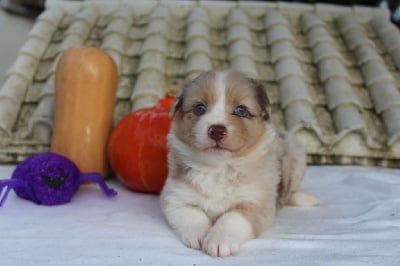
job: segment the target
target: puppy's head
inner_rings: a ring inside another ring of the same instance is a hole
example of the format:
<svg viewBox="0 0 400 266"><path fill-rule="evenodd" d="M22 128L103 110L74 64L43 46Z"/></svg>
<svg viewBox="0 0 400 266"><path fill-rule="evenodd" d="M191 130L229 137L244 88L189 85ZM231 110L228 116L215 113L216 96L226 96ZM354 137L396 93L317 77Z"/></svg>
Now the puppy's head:
<svg viewBox="0 0 400 266"><path fill-rule="evenodd" d="M266 93L262 84L236 71L229 70L221 72L211 71L202 74L196 78L184 84L177 96L169 114L175 115L172 132L178 139L195 151L205 153L226 155L230 157L236 157L244 155L253 149L265 133L266 128L265 123L269 118L269 102Z"/></svg>

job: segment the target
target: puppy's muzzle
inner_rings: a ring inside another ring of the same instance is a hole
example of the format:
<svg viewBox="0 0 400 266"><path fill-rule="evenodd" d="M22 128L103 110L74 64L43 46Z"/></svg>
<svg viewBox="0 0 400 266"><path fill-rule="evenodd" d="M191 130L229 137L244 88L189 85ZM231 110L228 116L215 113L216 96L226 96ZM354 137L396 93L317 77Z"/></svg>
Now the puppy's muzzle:
<svg viewBox="0 0 400 266"><path fill-rule="evenodd" d="M227 128L223 125L213 125L209 127L208 132L208 136L212 139L216 141L221 141L227 134Z"/></svg>

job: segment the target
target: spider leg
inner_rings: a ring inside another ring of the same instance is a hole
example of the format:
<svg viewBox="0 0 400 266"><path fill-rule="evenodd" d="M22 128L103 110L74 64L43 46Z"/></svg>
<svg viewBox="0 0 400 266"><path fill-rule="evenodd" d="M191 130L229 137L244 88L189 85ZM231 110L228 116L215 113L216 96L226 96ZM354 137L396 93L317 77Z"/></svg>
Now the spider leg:
<svg viewBox="0 0 400 266"><path fill-rule="evenodd" d="M24 188L32 200L36 198L35 197L32 188L30 188L26 182L22 180L16 179L9 179L7 180L0 180L0 208L4 204L6 200L11 189L20 188L20 187ZM4 188L5 190L3 196L1 196L3 191Z"/></svg>
<svg viewBox="0 0 400 266"><path fill-rule="evenodd" d="M3 192L3 190L6 186L5 182L1 182L4 180L1 180L0 183L0 207L3 206L4 203L7 198L9 193L11 189L11 187L7 186L7 187L3 195L4 196L1 196Z"/></svg>
<svg viewBox="0 0 400 266"><path fill-rule="evenodd" d="M104 181L101 175L97 173L81 173L79 177L81 183L87 181L91 181L97 183L101 188L104 194L109 197L113 197L113 196L117 195L117 192L114 190L108 187Z"/></svg>

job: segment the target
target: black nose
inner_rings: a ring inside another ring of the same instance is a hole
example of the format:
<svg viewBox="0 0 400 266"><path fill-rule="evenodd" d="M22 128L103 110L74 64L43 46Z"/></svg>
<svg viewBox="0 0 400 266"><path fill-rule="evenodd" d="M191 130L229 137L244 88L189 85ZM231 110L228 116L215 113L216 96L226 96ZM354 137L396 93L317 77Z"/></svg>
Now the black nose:
<svg viewBox="0 0 400 266"><path fill-rule="evenodd" d="M223 139L227 133L227 130L225 126L223 125L213 125L209 127L208 132L208 136L212 139L216 141L219 141Z"/></svg>

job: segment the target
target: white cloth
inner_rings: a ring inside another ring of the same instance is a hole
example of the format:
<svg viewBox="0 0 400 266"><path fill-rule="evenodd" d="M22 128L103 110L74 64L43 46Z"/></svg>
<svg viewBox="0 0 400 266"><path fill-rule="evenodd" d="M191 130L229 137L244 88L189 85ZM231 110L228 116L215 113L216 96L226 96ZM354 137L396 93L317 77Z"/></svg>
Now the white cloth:
<svg viewBox="0 0 400 266"><path fill-rule="evenodd" d="M302 189L318 197L322 202L321 206L305 208L286 207L278 214L275 224L259 238L246 243L236 256L223 259L212 258L199 251L187 248L182 244L166 224L161 214L157 195L135 193L128 190L115 180L107 183L117 190L119 195L112 199L107 199L96 185L82 185L69 204L53 207L40 206L19 198L12 191L4 206L0 208L0 264L9 266L50 265L54 266L63 265L202 265L310 265L400 265L400 170L350 166L312 166L308 168ZM9 178L14 167L0 166L0 178Z"/></svg>

